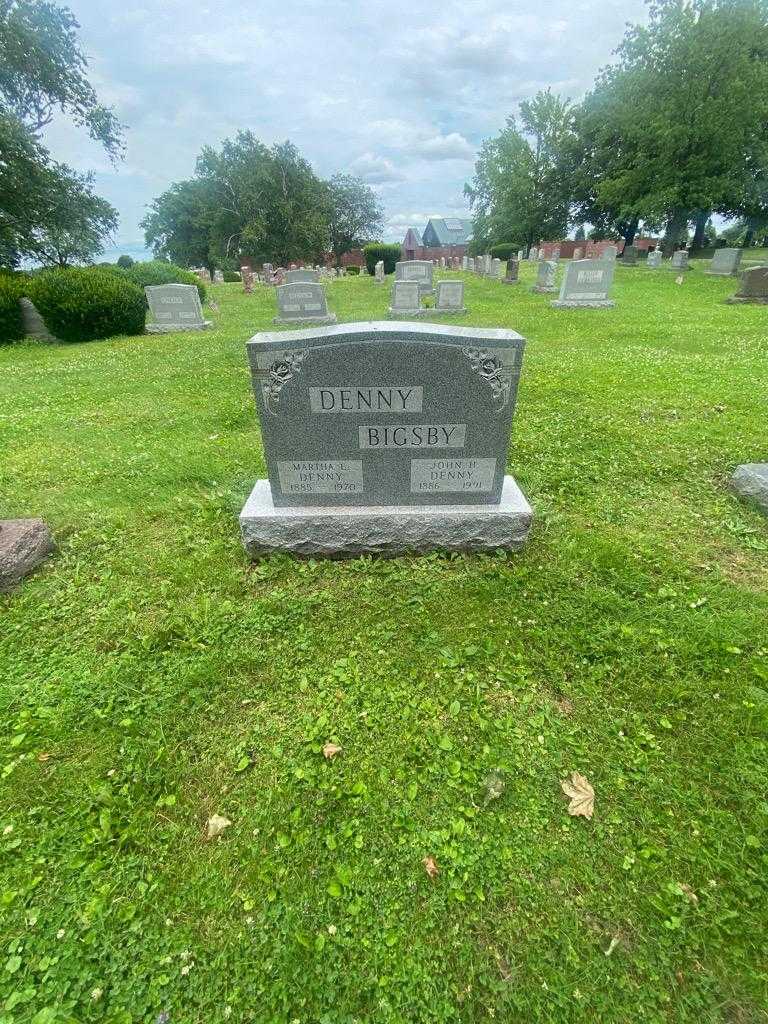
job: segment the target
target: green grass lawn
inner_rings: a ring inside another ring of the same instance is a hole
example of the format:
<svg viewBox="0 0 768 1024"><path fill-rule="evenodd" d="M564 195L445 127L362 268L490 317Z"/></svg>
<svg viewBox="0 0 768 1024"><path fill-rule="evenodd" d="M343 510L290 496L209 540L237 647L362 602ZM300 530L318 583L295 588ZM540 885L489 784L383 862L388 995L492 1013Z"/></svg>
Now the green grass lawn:
<svg viewBox="0 0 768 1024"><path fill-rule="evenodd" d="M535 269L525 264L519 287L467 278L468 325L513 327L528 338L509 465L538 515L528 546L520 554L299 563L281 555L251 567L241 551L236 514L265 466L243 344L276 315L273 290L215 286L210 332L121 339L71 346L15 345L0 350L0 515L44 517L54 529L61 550L46 568L0 602L0 1023L339 1024L397 1022L755 1022L768 1021L768 523L725 489L734 465L768 458L768 310L725 305L735 281L705 277L699 265L678 286L670 270L616 268L615 310L551 310L547 297L529 293ZM329 303L342 322L385 317L390 288L349 277L328 285ZM569 817L559 782L576 769L596 791L594 820ZM233 822L219 839L208 841L204 824L215 813ZM491 800L486 780L494 769L502 773L503 793ZM331 761L321 751L327 741L343 747Z"/></svg>

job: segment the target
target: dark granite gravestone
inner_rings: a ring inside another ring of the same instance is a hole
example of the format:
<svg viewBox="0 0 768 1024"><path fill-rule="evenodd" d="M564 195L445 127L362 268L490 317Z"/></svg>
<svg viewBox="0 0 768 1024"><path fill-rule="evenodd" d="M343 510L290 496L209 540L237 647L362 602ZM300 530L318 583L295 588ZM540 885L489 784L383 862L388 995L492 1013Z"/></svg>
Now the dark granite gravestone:
<svg viewBox="0 0 768 1024"><path fill-rule="evenodd" d="M557 269L557 262L553 260L539 260L538 267L537 280L531 291L535 293L551 293L557 290L555 281Z"/></svg>
<svg viewBox="0 0 768 1024"><path fill-rule="evenodd" d="M626 267L632 266L633 267L637 265L638 251L634 245L628 245L624 247L622 255L622 265Z"/></svg>
<svg viewBox="0 0 768 1024"><path fill-rule="evenodd" d="M502 280L504 284L515 284L519 283L519 261L511 257L507 260L506 268L506 272L505 276Z"/></svg>
<svg viewBox="0 0 768 1024"><path fill-rule="evenodd" d="M568 263L558 299L551 302L553 308L570 308L587 307L591 308L612 307L616 304L608 298L615 271L616 261L600 259L579 260Z"/></svg>
<svg viewBox="0 0 768 1024"><path fill-rule="evenodd" d="M276 289L278 304L278 315L273 322L279 324L284 324L305 322L330 323L336 323L336 316L328 312L325 290L322 284L309 282L308 283L292 283L279 285Z"/></svg>
<svg viewBox="0 0 768 1024"><path fill-rule="evenodd" d="M768 266L760 266L748 269L742 273L739 291L733 296L725 300L729 304L768 304Z"/></svg>
<svg viewBox="0 0 768 1024"><path fill-rule="evenodd" d="M371 322L281 334L261 333L248 342L248 350L269 478L258 481L240 516L244 545L252 556L282 549L302 554L353 555L368 552L394 553L435 549L482 550L520 547L528 533L533 513L512 478L505 475L509 438L525 341L514 332L398 322Z"/></svg>

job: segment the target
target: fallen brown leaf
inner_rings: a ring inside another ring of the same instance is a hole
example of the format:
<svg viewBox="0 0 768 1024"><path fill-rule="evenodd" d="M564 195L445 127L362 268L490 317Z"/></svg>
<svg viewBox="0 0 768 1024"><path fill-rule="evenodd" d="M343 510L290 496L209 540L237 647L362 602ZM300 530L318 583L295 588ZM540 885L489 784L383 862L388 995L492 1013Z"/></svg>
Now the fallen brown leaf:
<svg viewBox="0 0 768 1024"><path fill-rule="evenodd" d="M690 885L686 883L680 883L680 888L683 893L688 899L692 904L698 904L699 900L697 895Z"/></svg>
<svg viewBox="0 0 768 1024"><path fill-rule="evenodd" d="M431 856L424 856L423 862L426 872L430 878L434 878L439 874L439 869L435 858Z"/></svg>
<svg viewBox="0 0 768 1024"><path fill-rule="evenodd" d="M571 700L563 696L556 701L556 705L560 713L567 716L573 713L574 706Z"/></svg>
<svg viewBox="0 0 768 1024"><path fill-rule="evenodd" d="M338 745L329 742L324 745L322 749L323 754L326 759L332 759L342 751L342 747Z"/></svg>
<svg viewBox="0 0 768 1024"><path fill-rule="evenodd" d="M50 760L53 755L49 753L42 752L37 755L37 759L39 763L44 763Z"/></svg>
<svg viewBox="0 0 768 1024"><path fill-rule="evenodd" d="M221 835L232 823L229 819L217 814L215 814L207 820L207 835L210 840Z"/></svg>
<svg viewBox="0 0 768 1024"><path fill-rule="evenodd" d="M568 813L572 816L583 816L590 820L593 816L595 795L593 788L586 778L579 773L574 771L571 775L570 779L562 780L560 784L564 794L570 798Z"/></svg>

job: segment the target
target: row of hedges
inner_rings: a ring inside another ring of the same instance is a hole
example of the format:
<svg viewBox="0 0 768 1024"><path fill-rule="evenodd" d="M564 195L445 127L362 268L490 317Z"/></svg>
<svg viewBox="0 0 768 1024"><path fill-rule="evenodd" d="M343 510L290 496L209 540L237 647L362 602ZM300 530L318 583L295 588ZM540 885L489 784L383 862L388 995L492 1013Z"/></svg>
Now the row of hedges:
<svg viewBox="0 0 768 1024"><path fill-rule="evenodd" d="M517 254L521 246L511 243L501 243L491 247L488 251L492 258L497 258L503 261L508 260Z"/></svg>
<svg viewBox="0 0 768 1024"><path fill-rule="evenodd" d="M160 261L149 261L122 268L112 264L102 264L96 267L47 269L31 274L0 273L0 344L22 339L24 335L20 298L26 296L32 300L52 334L66 342L86 341L118 335L135 335L143 333L147 308L144 286L171 283L195 284L203 302L206 297L205 285L192 273L174 265Z"/></svg>
<svg viewBox="0 0 768 1024"><path fill-rule="evenodd" d="M379 260L383 260L385 274L390 274L395 272L395 263L401 259L401 246L398 244L385 244L375 243L367 245L363 248L363 252L368 273L372 275L375 273L375 265Z"/></svg>
<svg viewBox="0 0 768 1024"><path fill-rule="evenodd" d="M28 290L28 279L24 274L0 273L0 344L9 343L23 338L24 332L20 300Z"/></svg>

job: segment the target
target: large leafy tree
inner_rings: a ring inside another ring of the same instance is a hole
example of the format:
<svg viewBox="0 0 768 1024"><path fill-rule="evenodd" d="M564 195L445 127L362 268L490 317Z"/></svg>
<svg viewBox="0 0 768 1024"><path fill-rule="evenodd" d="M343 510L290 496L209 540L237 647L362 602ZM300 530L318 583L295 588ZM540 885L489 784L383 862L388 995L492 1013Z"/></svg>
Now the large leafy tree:
<svg viewBox="0 0 768 1024"><path fill-rule="evenodd" d="M464 188L473 210L474 243L484 249L493 243L508 242L529 246L542 238L560 237L568 224L570 186L563 155L571 129L570 103L547 90L520 104L520 129L514 117L507 118L506 126L497 137L483 142L473 178Z"/></svg>
<svg viewBox="0 0 768 1024"><path fill-rule="evenodd" d="M48 0L0 0L0 106L15 117L35 135L52 122L56 109L68 115L77 124L86 128L91 137L102 143L112 158L121 155L123 146L121 125L113 112L99 103L96 94L87 77L87 60L80 47L77 32L80 26L69 9Z"/></svg>
<svg viewBox="0 0 768 1024"><path fill-rule="evenodd" d="M150 211L142 222L147 244L158 258L165 258L183 267L207 266L213 269L214 264L211 251L212 230L217 218L217 211L211 182L194 179L175 183L151 203Z"/></svg>
<svg viewBox="0 0 768 1024"><path fill-rule="evenodd" d="M353 249L378 236L383 227L383 213L373 190L357 177L341 173L334 176L327 182L328 198L328 226L329 246L338 266L343 255Z"/></svg>
<svg viewBox="0 0 768 1024"><path fill-rule="evenodd" d="M105 200L94 193L92 175L80 175L64 165L55 165L48 170L46 193L39 225L34 227L27 245L27 254L46 265L65 266L90 262L103 251L103 242L116 228L118 221L117 211Z"/></svg>
<svg viewBox="0 0 768 1024"><path fill-rule="evenodd" d="M689 221L696 222L695 243L702 239L710 211L734 212L745 197L745 184L755 166L764 167L768 129L768 5L762 0L651 0L648 25L630 27L617 51L618 61L604 71L576 115L577 206L581 215L595 223L617 224L630 234L641 218L650 224L666 222L665 250L672 250L686 234Z"/></svg>

